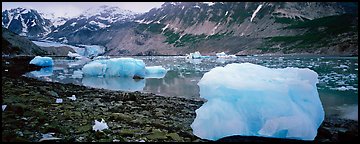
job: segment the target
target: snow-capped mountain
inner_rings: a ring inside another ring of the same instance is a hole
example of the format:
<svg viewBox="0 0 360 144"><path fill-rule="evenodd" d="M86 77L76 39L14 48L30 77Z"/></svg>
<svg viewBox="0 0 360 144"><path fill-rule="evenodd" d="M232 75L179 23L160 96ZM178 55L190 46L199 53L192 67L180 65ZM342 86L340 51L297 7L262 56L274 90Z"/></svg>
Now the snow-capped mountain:
<svg viewBox="0 0 360 144"><path fill-rule="evenodd" d="M15 9L14 9L2 11L2 27L4 27L8 29L13 32L22 36L26 36L30 38L36 38L43 37L50 33L52 29L51 28L52 24L51 21L45 18L35 10L33 9L21 8L17 8Z"/></svg>
<svg viewBox="0 0 360 144"><path fill-rule="evenodd" d="M85 36L91 33L98 31L106 30L108 28L112 26L126 22L132 21L136 17L137 13L127 10L124 10L117 7L103 5L98 7L90 8L82 13L77 17L69 19L62 25L58 26L52 33L48 35L48 39L58 41L67 42L68 37L72 37L75 35L83 35Z"/></svg>
<svg viewBox="0 0 360 144"><path fill-rule="evenodd" d="M65 24L66 21L72 18L72 17L65 16L63 17L58 17L54 15L56 14L52 13L40 13L40 15L47 19L49 19L52 23L52 24L54 27L55 28L61 25Z"/></svg>

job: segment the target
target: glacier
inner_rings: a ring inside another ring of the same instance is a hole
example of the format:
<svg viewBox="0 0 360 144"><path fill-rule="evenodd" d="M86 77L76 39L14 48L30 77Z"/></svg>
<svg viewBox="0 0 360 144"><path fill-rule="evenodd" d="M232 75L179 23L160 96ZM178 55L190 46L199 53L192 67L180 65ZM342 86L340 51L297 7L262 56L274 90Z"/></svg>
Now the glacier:
<svg viewBox="0 0 360 144"><path fill-rule="evenodd" d="M51 57L45 57L37 56L31 60L30 63L31 64L33 64L39 66L45 67L49 66L53 66L54 65L53 60Z"/></svg>
<svg viewBox="0 0 360 144"><path fill-rule="evenodd" d="M325 113L317 91L318 75L317 73L307 68L297 68L289 67L281 69L273 69L250 63L234 63L221 67L216 67L212 69L204 75L198 84L200 88L200 97L208 100L200 108L196 110L196 117L191 125L193 130L193 134L201 138L211 140L217 140L221 138L234 135L255 136L309 140L314 140L317 134L317 130L323 121Z"/></svg>

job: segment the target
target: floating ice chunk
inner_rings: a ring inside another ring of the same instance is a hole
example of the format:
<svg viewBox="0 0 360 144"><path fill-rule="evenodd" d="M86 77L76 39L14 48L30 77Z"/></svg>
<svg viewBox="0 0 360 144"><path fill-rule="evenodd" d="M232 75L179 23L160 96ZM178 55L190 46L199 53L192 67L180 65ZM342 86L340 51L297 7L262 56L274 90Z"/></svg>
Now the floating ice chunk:
<svg viewBox="0 0 360 144"><path fill-rule="evenodd" d="M317 73L307 68L302 69L296 68L273 69L249 63L243 63L241 64L236 63L229 64L224 67L217 67L204 74L204 75L198 84L200 88L200 97L207 99L207 102L196 111L196 117L191 126L195 135L204 139L217 140L223 137L235 135L256 136L309 140L313 140L317 134L317 130L324 119L324 112L317 90L316 83L318 83L318 77Z"/></svg>
<svg viewBox="0 0 360 144"><path fill-rule="evenodd" d="M82 78L83 76L83 72L81 70L77 70L76 72L75 70L72 76L72 78Z"/></svg>
<svg viewBox="0 0 360 144"><path fill-rule="evenodd" d="M167 71L166 69L161 66L148 66L150 67L146 67L145 70L146 78L162 78L166 75Z"/></svg>
<svg viewBox="0 0 360 144"><path fill-rule="evenodd" d="M56 103L62 103L63 101L63 99L59 98L61 99L56 99Z"/></svg>
<svg viewBox="0 0 360 144"><path fill-rule="evenodd" d="M67 55L69 57L75 58L76 57L83 57L81 55L77 53L72 53L70 50Z"/></svg>
<svg viewBox="0 0 360 144"><path fill-rule="evenodd" d="M68 67L70 68L74 68L79 66L84 67L82 66L91 61L91 59L84 57L78 57L81 59L75 58L77 59L78 59L78 60L74 62L68 63Z"/></svg>
<svg viewBox="0 0 360 144"><path fill-rule="evenodd" d="M141 60L130 58L111 58L113 59L105 60L96 60L85 65L82 69L83 72L85 76L111 76L128 77L132 77L136 76L143 77L145 76L145 63Z"/></svg>
<svg viewBox="0 0 360 144"><path fill-rule="evenodd" d="M31 64L33 64L39 66L45 67L49 66L53 66L54 65L53 63L53 59L50 57L45 57L37 56L31 60L30 63Z"/></svg>
<svg viewBox="0 0 360 144"><path fill-rule="evenodd" d="M72 95L72 97L67 97L67 98L72 100L75 101L76 99L75 95Z"/></svg>
<svg viewBox="0 0 360 144"><path fill-rule="evenodd" d="M9 62L5 62L6 66L7 65L11 64Z"/></svg>
<svg viewBox="0 0 360 144"><path fill-rule="evenodd" d="M110 59L112 57L108 56L98 56L93 59L94 60L99 60Z"/></svg>
<svg viewBox="0 0 360 144"><path fill-rule="evenodd" d="M58 140L62 138L53 137L53 135L56 133L48 133L46 134L42 134L42 138L38 141L40 142L48 140Z"/></svg>
<svg viewBox="0 0 360 144"><path fill-rule="evenodd" d="M128 91L132 92L137 91L141 91L144 89L145 85L145 80L143 79L135 79L128 77L87 77L83 77L82 82L83 85L95 88L102 88L112 90Z"/></svg>
<svg viewBox="0 0 360 144"><path fill-rule="evenodd" d="M7 72L8 72L8 69L3 70Z"/></svg>
<svg viewBox="0 0 360 144"><path fill-rule="evenodd" d="M2 111L4 111L6 109L7 105L2 105Z"/></svg>
<svg viewBox="0 0 360 144"><path fill-rule="evenodd" d="M199 51L194 52L196 53L191 53L187 55L186 56L187 59L197 59L201 58L201 55Z"/></svg>
<svg viewBox="0 0 360 144"><path fill-rule="evenodd" d="M60 75L56 78L59 78L61 80L65 79L67 77L63 75Z"/></svg>
<svg viewBox="0 0 360 144"><path fill-rule="evenodd" d="M236 55L228 55L224 53L226 52L222 52L220 53L216 53L217 58L237 58Z"/></svg>
<svg viewBox="0 0 360 144"><path fill-rule="evenodd" d="M353 90L357 90L358 89L352 86L342 86L340 87L335 88L331 88L329 89L341 91Z"/></svg>
<svg viewBox="0 0 360 144"><path fill-rule="evenodd" d="M95 125L93 126L93 130L96 131L101 131L105 129L108 129L109 128L107 124L105 122L103 118L101 122L100 122L96 120L95 121Z"/></svg>
<svg viewBox="0 0 360 144"><path fill-rule="evenodd" d="M35 77L39 77L52 76L53 74L53 67L44 67L42 68L38 71L33 71L29 73L35 76Z"/></svg>

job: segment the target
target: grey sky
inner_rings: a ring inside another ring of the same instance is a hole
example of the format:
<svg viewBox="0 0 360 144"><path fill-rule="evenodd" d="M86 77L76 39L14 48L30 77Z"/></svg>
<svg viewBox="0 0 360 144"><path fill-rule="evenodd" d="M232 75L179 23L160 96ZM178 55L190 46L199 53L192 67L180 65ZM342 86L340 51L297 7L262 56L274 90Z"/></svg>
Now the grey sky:
<svg viewBox="0 0 360 144"><path fill-rule="evenodd" d="M155 7L159 8L163 3L164 2L2 2L2 10L20 7L36 9L40 12L47 13L53 13L57 16L63 16L67 13L68 16L75 16L79 14L83 11L89 8L98 6L103 5L116 6L123 9L127 10L131 10L131 11L144 13Z"/></svg>

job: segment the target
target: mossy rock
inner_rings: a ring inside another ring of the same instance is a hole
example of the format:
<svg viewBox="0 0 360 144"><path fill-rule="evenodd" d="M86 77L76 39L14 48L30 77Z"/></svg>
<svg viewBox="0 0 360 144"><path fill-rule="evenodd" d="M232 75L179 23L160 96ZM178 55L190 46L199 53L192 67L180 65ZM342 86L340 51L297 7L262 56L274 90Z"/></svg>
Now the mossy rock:
<svg viewBox="0 0 360 144"><path fill-rule="evenodd" d="M112 113L111 115L111 119L118 120L131 121L133 118L130 116L125 114L119 113Z"/></svg>
<svg viewBox="0 0 360 144"><path fill-rule="evenodd" d="M149 135L145 137L151 140L162 140L167 139L167 135L166 137L167 134L165 132L161 131L158 129L154 129L152 133Z"/></svg>
<svg viewBox="0 0 360 144"><path fill-rule="evenodd" d="M91 125L84 125L79 127L78 126L76 133L82 133L90 131L92 129Z"/></svg>
<svg viewBox="0 0 360 144"><path fill-rule="evenodd" d="M180 141L182 141L182 138L176 133L170 133L166 135L172 138L172 139L179 142Z"/></svg>
<svg viewBox="0 0 360 144"><path fill-rule="evenodd" d="M139 130L131 129L123 129L120 131L120 135L125 136L134 136L135 134L135 133L139 132Z"/></svg>

